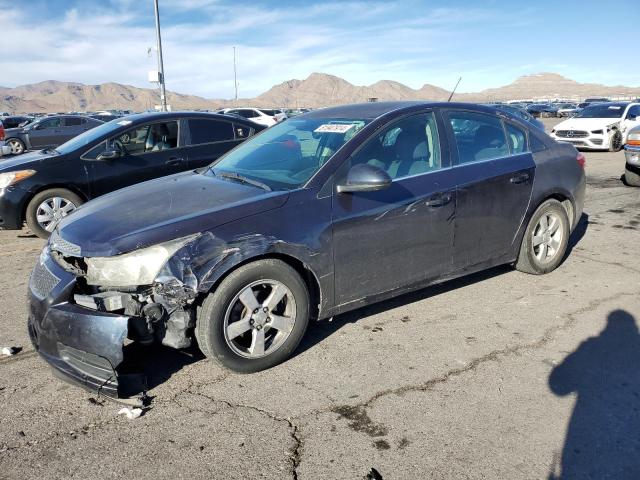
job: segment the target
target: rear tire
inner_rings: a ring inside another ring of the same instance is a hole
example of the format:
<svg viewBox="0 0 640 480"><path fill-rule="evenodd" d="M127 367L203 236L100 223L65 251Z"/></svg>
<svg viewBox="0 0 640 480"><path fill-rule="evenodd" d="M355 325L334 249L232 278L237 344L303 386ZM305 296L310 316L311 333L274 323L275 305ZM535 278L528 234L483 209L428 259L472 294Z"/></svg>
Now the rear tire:
<svg viewBox="0 0 640 480"><path fill-rule="evenodd" d="M7 140L6 139L6 143L11 149L11 154L16 155L18 155L24 153L26 149L25 143L16 138L11 138Z"/></svg>
<svg viewBox="0 0 640 480"><path fill-rule="evenodd" d="M25 215L27 225L32 232L39 237L44 239L48 238L58 222L85 202L78 195L66 189L57 188L40 192L34 196L27 206ZM51 217L49 222L43 221L47 216Z"/></svg>
<svg viewBox="0 0 640 480"><path fill-rule="evenodd" d="M623 140L621 132L618 130L614 130L614 131L610 138L609 147L609 151L612 152L619 152L623 147Z"/></svg>
<svg viewBox="0 0 640 480"><path fill-rule="evenodd" d="M240 373L252 373L270 368L288 359L301 341L308 325L310 310L309 292L304 282L295 269L279 259L263 259L245 265L230 273L213 292L208 295L199 311L195 331L196 338L203 354L227 368ZM275 292L273 284L286 293L271 307L269 300ZM262 348L254 348L262 341Z"/></svg>
<svg viewBox="0 0 640 480"><path fill-rule="evenodd" d="M624 179L624 183L629 186L640 187L640 174L635 173L629 170L630 169L625 169Z"/></svg>
<svg viewBox="0 0 640 480"><path fill-rule="evenodd" d="M548 199L540 205L531 218L523 237L518 258L515 265L516 269L526 273L539 275L548 273L554 270L562 261L566 252L570 233L570 224L566 211L560 202L554 199Z"/></svg>

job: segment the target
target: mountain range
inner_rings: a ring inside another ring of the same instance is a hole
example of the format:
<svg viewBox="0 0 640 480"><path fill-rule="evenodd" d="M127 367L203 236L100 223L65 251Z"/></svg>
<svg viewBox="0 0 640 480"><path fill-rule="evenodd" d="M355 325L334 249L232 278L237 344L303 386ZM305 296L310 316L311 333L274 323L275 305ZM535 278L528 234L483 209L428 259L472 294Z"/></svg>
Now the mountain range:
<svg viewBox="0 0 640 480"><path fill-rule="evenodd" d="M158 91L154 89L142 88L112 82L95 85L50 80L39 83L19 86L14 88L0 87L0 110L17 113L32 112L94 111L108 109L124 109L139 111L150 109L159 103ZM238 99L238 105L291 108L304 107L319 107L350 103L364 102L374 98L378 100L414 100L418 99L438 101L446 100L451 93L447 90L427 83L418 89L413 89L401 83L390 80L382 80L368 86L358 86L336 76L320 73L314 73L304 80L289 80L273 87L255 98ZM597 84L580 83L555 73L542 73L520 77L511 84L474 93L455 93L455 101L477 101L481 102L549 98L581 99L590 96L623 97L640 97L640 87L608 86ZM233 106L232 100L206 98L167 91L168 102L173 110L186 109L212 109Z"/></svg>

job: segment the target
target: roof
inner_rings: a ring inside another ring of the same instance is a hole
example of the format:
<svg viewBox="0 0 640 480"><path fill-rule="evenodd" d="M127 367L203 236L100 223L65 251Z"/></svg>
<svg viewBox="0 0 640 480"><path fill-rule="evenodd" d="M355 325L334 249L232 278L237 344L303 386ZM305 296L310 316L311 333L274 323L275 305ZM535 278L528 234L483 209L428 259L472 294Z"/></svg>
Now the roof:
<svg viewBox="0 0 640 480"><path fill-rule="evenodd" d="M391 112L405 110L413 110L417 107L425 107L423 108L433 107L467 108L489 112L495 112L495 108L472 103L444 102L412 101L392 101L388 102L374 102L344 105L317 109L302 115L306 118L356 118L372 120Z"/></svg>

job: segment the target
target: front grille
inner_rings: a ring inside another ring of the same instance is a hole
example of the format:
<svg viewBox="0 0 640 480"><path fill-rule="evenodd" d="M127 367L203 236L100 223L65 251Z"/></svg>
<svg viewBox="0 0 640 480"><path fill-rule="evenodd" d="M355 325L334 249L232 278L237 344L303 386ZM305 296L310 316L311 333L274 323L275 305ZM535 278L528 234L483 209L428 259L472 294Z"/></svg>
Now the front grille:
<svg viewBox="0 0 640 480"><path fill-rule="evenodd" d="M556 132L556 136L566 138L584 138L589 136L589 133L587 131L571 130L559 130L557 131Z"/></svg>
<svg viewBox="0 0 640 480"><path fill-rule="evenodd" d="M65 240L59 235L57 231L53 231L55 232L51 235L50 244L51 248L66 255L71 256L81 256L81 247Z"/></svg>
<svg viewBox="0 0 640 480"><path fill-rule="evenodd" d="M601 145L603 144L603 140L601 139L592 139L591 142L596 145Z"/></svg>
<svg viewBox="0 0 640 480"><path fill-rule="evenodd" d="M50 272L46 266L39 262L38 262L32 272L29 283L30 289L35 296L40 299L45 299L57 285L59 283L60 279Z"/></svg>

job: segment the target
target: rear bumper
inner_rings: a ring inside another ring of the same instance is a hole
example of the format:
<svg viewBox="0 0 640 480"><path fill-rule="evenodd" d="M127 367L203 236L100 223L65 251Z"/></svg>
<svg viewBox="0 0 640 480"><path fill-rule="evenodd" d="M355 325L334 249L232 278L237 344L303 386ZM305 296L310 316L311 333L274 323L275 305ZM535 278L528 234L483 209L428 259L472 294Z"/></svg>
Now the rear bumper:
<svg viewBox="0 0 640 480"><path fill-rule="evenodd" d="M6 144L4 141L0 141L0 156L7 155L11 154L11 147L7 145Z"/></svg>
<svg viewBox="0 0 640 480"><path fill-rule="evenodd" d="M145 388L144 379L135 374L123 375L118 370L124 359L124 343L127 336L130 317L95 311L81 307L70 302L76 282L75 276L64 270L44 251L32 272L29 284L29 304L28 327L31 340L37 352L55 371L59 376L70 382L113 398L126 398L143 392Z"/></svg>
<svg viewBox="0 0 640 480"><path fill-rule="evenodd" d="M626 145L625 148L625 153L627 168L631 167L636 169L640 169L640 147Z"/></svg>

